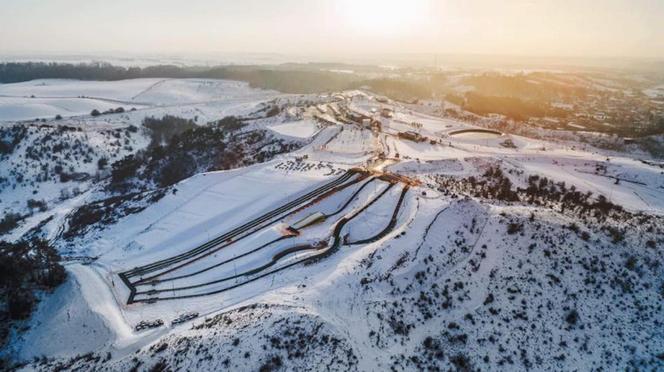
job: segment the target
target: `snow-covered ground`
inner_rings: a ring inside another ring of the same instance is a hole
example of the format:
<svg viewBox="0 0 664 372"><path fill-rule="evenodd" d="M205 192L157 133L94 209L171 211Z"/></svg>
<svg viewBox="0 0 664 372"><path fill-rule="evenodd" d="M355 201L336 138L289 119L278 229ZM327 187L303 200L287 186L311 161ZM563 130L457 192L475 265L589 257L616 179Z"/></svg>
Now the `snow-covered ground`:
<svg viewBox="0 0 664 372"><path fill-rule="evenodd" d="M652 98L660 98L664 97L664 85L660 85L644 90L644 94Z"/></svg>
<svg viewBox="0 0 664 372"><path fill-rule="evenodd" d="M462 369L468 367L495 370L556 370L641 367L661 368L664 343L662 302L662 219L664 215L664 169L624 154L609 153L584 145L483 133L449 134L472 125L415 112L413 106L379 102L356 92L347 94L348 106L367 115L386 106L395 111L393 118L380 118L381 130L354 124L332 124L308 116L290 119L283 115L257 120L255 125L281 136L309 142L299 150L247 168L199 174L175 184L175 190L143 210L77 238L77 254L97 257L90 265L69 264L70 281L42 301L28 331L12 340L13 355L22 361L43 354L54 360L27 368L49 369L61 366L116 369L149 368L162 361L174 369L257 369L273 364L295 370L325 364L333 370L421 370L436 366ZM238 82L146 79L111 83L77 83L65 81L30 82L12 87L0 86L0 95L48 97L85 95L146 105L128 116L156 112L200 114L209 121L227 113L249 114L277 93L253 90ZM574 206L499 199L468 194L464 188L488 179L487 170L500 167L511 190L524 189L533 175L584 193L591 192L625 209L603 219ZM363 169L342 188L328 190L247 231L246 235L227 239L178 261L128 279L142 292L135 303L127 303L130 291L117 274L181 255L333 181L352 169ZM325 218L295 233L287 227L318 211ZM161 319L165 324L152 330L134 331L139 322ZM197 319L179 326L170 323L180 315L198 313ZM71 357L92 351L102 357L95 361ZM418 133L422 141L402 136L407 131ZM289 105L297 106L297 98L281 96ZM624 231L618 240L614 229Z"/></svg>
<svg viewBox="0 0 664 372"><path fill-rule="evenodd" d="M145 112L129 116L163 115L162 113L179 114L191 112L191 117L198 115L205 119L217 116L221 112L229 110L224 116L231 115L231 110L242 111L243 107L250 107L257 102L274 98L279 95L275 92L253 89L245 83L235 81L202 79L137 79L106 82L44 79L20 83L0 84L0 121L10 121L44 119L51 119L58 115L65 117L76 117L89 114L93 109L103 112L107 110L122 107L127 111L135 109Z"/></svg>
<svg viewBox="0 0 664 372"><path fill-rule="evenodd" d="M269 128L279 134L284 136L288 136L298 138L309 138L316 134L319 129L316 126L314 122L307 120L302 120L304 121L299 121L288 123L270 126Z"/></svg>
<svg viewBox="0 0 664 372"><path fill-rule="evenodd" d="M9 143L17 140L17 147L5 155L0 152L0 199L4 213L12 212L24 215L29 212L25 201L32 199L45 202L52 207L58 206L57 213L63 214L80 205L65 201L68 197L83 194L97 183L97 178L107 176L112 163L145 148L151 140L141 124L146 117L160 118L169 115L190 119L201 126L228 116L248 116L263 108L266 103L277 99L288 100L291 96L269 91L250 88L246 83L224 80L196 79L141 79L106 82L44 79L12 84L0 84L0 129L10 137L0 139ZM262 126L276 124L273 133L287 140L300 140L310 138L319 129L310 121L295 123L273 123L268 120ZM18 229L12 233L12 240L49 217L50 213L33 215ZM90 116L92 109L102 112L123 107L125 112ZM61 173L78 174L78 178L60 182ZM98 163L102 158L107 164L102 170ZM11 130L15 128L26 128L25 133ZM63 119L55 120L55 115L61 115ZM86 198L79 198L81 204Z"/></svg>

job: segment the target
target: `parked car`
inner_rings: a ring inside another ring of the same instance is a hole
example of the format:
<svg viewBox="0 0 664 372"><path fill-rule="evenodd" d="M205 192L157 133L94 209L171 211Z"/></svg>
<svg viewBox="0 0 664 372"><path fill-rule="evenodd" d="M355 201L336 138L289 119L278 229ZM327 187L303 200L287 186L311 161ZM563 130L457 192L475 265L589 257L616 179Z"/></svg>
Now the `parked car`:
<svg viewBox="0 0 664 372"><path fill-rule="evenodd" d="M174 319L171 323L172 326L183 323L198 317L200 313L194 312L190 312L192 313L186 313L181 315Z"/></svg>
<svg viewBox="0 0 664 372"><path fill-rule="evenodd" d="M156 328L161 326L164 324L163 320L159 319L152 321L142 321L137 324L134 328L137 332L142 330Z"/></svg>

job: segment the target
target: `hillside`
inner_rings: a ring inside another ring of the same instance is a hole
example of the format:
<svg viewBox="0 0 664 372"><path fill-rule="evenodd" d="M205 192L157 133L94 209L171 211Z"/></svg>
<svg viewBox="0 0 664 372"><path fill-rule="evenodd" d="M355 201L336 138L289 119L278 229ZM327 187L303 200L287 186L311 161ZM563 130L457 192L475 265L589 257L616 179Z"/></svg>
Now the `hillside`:
<svg viewBox="0 0 664 372"><path fill-rule="evenodd" d="M16 241L28 236L48 239L66 261L67 282L41 297L33 316L12 331L1 355L18 370L309 370L311 366L331 370L655 370L664 368L664 251L664 171L660 162L643 153L606 150L572 135L561 138L543 130L538 138L497 131L485 120L474 123L432 112L426 103L399 103L358 89L327 95L290 95L256 89L231 81L187 79L140 80L113 82L44 81L1 85L0 90L19 96L78 96L135 103L136 110L93 116L81 112L59 119L15 121L11 116L2 127L2 199L4 212L22 217L0 239ZM45 204L25 203L28 197Z"/></svg>

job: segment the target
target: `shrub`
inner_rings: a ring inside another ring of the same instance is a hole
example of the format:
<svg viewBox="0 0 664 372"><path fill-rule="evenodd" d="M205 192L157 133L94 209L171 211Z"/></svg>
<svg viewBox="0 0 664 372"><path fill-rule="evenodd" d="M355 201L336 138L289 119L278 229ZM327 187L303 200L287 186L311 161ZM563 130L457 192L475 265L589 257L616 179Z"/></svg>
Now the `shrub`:
<svg viewBox="0 0 664 372"><path fill-rule="evenodd" d="M28 241L24 240L14 243L0 242L0 291L7 306L7 316L12 320L26 319L31 313L36 301L34 293L35 289L52 289L63 283L66 278L66 272L60 264L60 257L52 246L46 241L38 239Z"/></svg>
<svg viewBox="0 0 664 372"><path fill-rule="evenodd" d="M566 315L565 320L569 325L573 326L577 324L579 317L577 310L573 309Z"/></svg>
<svg viewBox="0 0 664 372"><path fill-rule="evenodd" d="M148 117L143 120L143 126L149 129L151 134L151 140L150 147L168 145L173 137L181 134L189 130L194 130L197 126L192 120L169 115L166 115L161 118Z"/></svg>
<svg viewBox="0 0 664 372"><path fill-rule="evenodd" d="M33 209L37 209L41 212L43 212L47 210L47 204L45 201L41 200L40 200L31 199L27 200L27 207L32 210Z"/></svg>
<svg viewBox="0 0 664 372"><path fill-rule="evenodd" d="M240 129L245 125L243 121L240 119L236 117L232 116L227 116L217 122L217 124L220 128L225 129L229 131L235 131Z"/></svg>
<svg viewBox="0 0 664 372"><path fill-rule="evenodd" d="M507 229L507 233L511 235L522 231L523 229L523 225L519 223L509 223Z"/></svg>
<svg viewBox="0 0 664 372"><path fill-rule="evenodd" d="M31 314L36 301L35 297L32 291L28 290L13 289L8 292L7 297L7 309L9 318L13 320L20 320L27 319Z"/></svg>
<svg viewBox="0 0 664 372"><path fill-rule="evenodd" d="M18 222L23 218L18 214L14 213L7 213L0 221L0 235L8 232L14 229L14 228L18 226Z"/></svg>
<svg viewBox="0 0 664 372"><path fill-rule="evenodd" d="M129 155L128 156L118 161L113 164L113 169L111 173L111 188L116 190L125 188L125 181L136 175L136 173L141 165L142 161L141 156Z"/></svg>
<svg viewBox="0 0 664 372"><path fill-rule="evenodd" d="M104 157L101 158L100 157L97 163L98 169L101 170L105 169L108 164L108 159Z"/></svg>
<svg viewBox="0 0 664 372"><path fill-rule="evenodd" d="M162 168L158 178L159 185L163 187L172 185L194 174L196 171L194 159L190 156L186 154L181 154L178 156L174 156L170 157L170 161L168 166Z"/></svg>
<svg viewBox="0 0 664 372"><path fill-rule="evenodd" d="M606 229L614 244L618 243L624 240L624 231L621 231L620 229L613 226L607 226Z"/></svg>
<svg viewBox="0 0 664 372"><path fill-rule="evenodd" d="M637 261L636 257L634 256L630 256L625 263L625 268L626 268L631 271L633 271L636 269Z"/></svg>
<svg viewBox="0 0 664 372"><path fill-rule="evenodd" d="M467 356L460 354L456 354L458 355L453 356L450 358L450 362L454 365L457 371L471 371L472 369L471 362L470 364L470 360Z"/></svg>

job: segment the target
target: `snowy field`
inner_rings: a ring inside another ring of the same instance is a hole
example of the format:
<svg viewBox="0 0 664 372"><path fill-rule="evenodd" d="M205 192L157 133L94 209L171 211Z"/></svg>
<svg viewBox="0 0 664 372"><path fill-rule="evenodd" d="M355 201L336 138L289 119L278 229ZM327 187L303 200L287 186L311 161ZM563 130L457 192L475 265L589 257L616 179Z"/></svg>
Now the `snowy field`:
<svg viewBox="0 0 664 372"><path fill-rule="evenodd" d="M223 80L187 79L137 79L107 82L45 79L13 84L0 84L0 122L41 119L51 119L57 115L68 117L76 117L89 114L94 108L101 112L122 106L126 111L133 109L145 111L155 116L161 111L176 113L183 110L201 111L197 114L204 117L212 116L210 110L223 110L224 106L233 106L237 107L276 97L277 93L249 88L246 83Z"/></svg>
<svg viewBox="0 0 664 372"><path fill-rule="evenodd" d="M644 90L644 94L652 98L660 98L664 97L664 85L658 85L660 86L656 86L649 89Z"/></svg>
<svg viewBox="0 0 664 372"><path fill-rule="evenodd" d="M622 287L615 278L607 291L592 292L587 284L598 260L610 257L608 266L593 272L627 279L638 274L622 273L623 262L632 253L642 265L639 278L662 282L649 263L662 259L660 237L652 222L644 222L642 236L625 236L622 244L610 239L611 228L601 227L592 215L581 217L554 206L465 195L463 187L491 179L487 171L502 169L502 187L527 188L530 176L549 179L624 207L626 216L664 217L664 174L662 168L621 153L602 151L587 145L482 133L449 134L474 126L413 111L413 105L379 103L367 93L348 92L349 108L370 115L387 106L395 112L392 118L380 118L380 130L358 125L325 123L305 113L322 111L301 107L296 97L252 89L235 81L141 79L121 82L72 82L47 80L0 86L0 120L30 120L51 115L81 116L82 125L96 125L98 119L84 116L95 103L138 108L123 117L108 115L109 127L120 121L135 124L140 116L166 113L201 118L200 125L228 114L251 115L261 104L277 98L303 115L278 114L252 123L281 137L306 142L300 149L269 161L233 170L201 173L177 183L171 192L139 212L77 238L77 255L95 258L88 264L67 264L70 281L42 300L30 329L12 344L12 351L23 361L43 354L58 359L91 352L111 352L110 369L130 369L133 356L148 364L159 344L213 345L214 355L235 353L234 347L254 353L245 357L247 365L231 368L258 368L264 362L258 350L279 322L299 322L341 339L328 355L340 355L358 370L424 369L440 347L447 358L462 352L500 360L503 346L515 351L522 346L532 369L595 369L607 352L624 355L607 319L635 340L634 354L644 358L664 346L662 334L651 326L664 320L661 313L650 312L642 329L630 325L632 302L612 311L605 308ZM585 339L603 351L587 356L580 345L568 351L567 359L548 353L544 335L561 340ZM633 295L639 305L651 309L659 300L655 285ZM180 352L188 358L163 357L183 369L194 368L196 358L188 347ZM581 313L581 324L593 330L590 333L564 319L573 307ZM9 191L1 196L10 203L19 203L31 191ZM135 330L140 322L161 319L165 324L149 330ZM84 199L58 205L59 220ZM614 223L628 232L637 227L637 217ZM180 325L170 323L183 314L197 314L195 320ZM132 294L119 273L131 273L129 280L138 292L131 303ZM291 227L313 215L321 218L297 231ZM229 367L219 356L211 357L211 370ZM258 221L239 234L219 239L240 227ZM424 139L418 142L404 137L403 132L415 132ZM539 319L535 330L524 319ZM655 238L658 249L644 249Z"/></svg>
<svg viewBox="0 0 664 372"><path fill-rule="evenodd" d="M268 127L273 131L281 135L300 139L305 138L309 138L315 135L319 130L316 126L312 121L300 121L296 122L275 125Z"/></svg>

